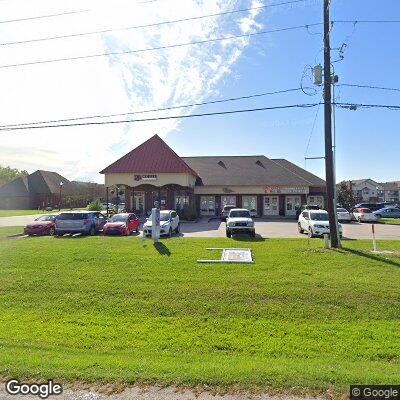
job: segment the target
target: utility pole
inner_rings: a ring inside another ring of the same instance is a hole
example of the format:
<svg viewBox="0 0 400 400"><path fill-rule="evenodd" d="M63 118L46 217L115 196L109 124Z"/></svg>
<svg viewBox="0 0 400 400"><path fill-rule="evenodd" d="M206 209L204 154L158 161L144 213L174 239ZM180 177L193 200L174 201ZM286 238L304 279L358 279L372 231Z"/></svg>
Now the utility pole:
<svg viewBox="0 0 400 400"><path fill-rule="evenodd" d="M337 221L335 213L336 208L334 168L333 157L332 134L332 96L331 89L332 79L331 75L330 42L330 31L331 27L330 20L330 0L324 0L324 83L324 108L325 130L325 162L326 176L327 198L327 209L329 216L331 247L334 248L339 248L338 231Z"/></svg>

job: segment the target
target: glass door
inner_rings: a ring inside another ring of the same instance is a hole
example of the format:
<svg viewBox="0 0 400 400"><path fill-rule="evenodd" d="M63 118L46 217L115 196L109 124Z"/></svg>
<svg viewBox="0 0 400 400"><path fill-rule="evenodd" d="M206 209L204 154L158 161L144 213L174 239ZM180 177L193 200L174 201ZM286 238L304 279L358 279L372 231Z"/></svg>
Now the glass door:
<svg viewBox="0 0 400 400"><path fill-rule="evenodd" d="M243 196L242 199L242 206L250 211L251 215L257 215L257 196Z"/></svg>
<svg viewBox="0 0 400 400"><path fill-rule="evenodd" d="M267 215L275 216L279 215L279 197L277 196L264 196L264 215L269 216Z"/></svg>
<svg viewBox="0 0 400 400"><path fill-rule="evenodd" d="M145 193L144 195L144 192L134 192L134 211L139 215L144 215Z"/></svg>
<svg viewBox="0 0 400 400"><path fill-rule="evenodd" d="M201 196L200 199L200 214L205 216L210 215L215 215L215 196Z"/></svg>
<svg viewBox="0 0 400 400"><path fill-rule="evenodd" d="M301 197L299 196L286 196L285 199L285 215L288 216L296 216L296 212L301 206Z"/></svg>

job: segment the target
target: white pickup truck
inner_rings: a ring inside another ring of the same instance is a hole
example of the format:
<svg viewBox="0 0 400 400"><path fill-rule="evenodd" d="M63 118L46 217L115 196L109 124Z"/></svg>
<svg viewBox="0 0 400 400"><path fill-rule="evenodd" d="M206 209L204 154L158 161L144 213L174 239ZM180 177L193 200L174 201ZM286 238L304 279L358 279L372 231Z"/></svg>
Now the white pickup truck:
<svg viewBox="0 0 400 400"><path fill-rule="evenodd" d="M226 222L226 236L229 237L236 233L248 233L251 237L255 237L255 231L254 222L252 218L249 210L236 208L230 210Z"/></svg>

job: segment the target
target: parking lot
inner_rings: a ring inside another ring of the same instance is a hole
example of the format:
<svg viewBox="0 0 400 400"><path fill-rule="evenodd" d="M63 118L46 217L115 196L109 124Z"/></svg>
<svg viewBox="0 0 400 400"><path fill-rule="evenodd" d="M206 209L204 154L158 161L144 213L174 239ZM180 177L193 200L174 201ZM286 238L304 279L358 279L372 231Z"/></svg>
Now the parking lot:
<svg viewBox="0 0 400 400"><path fill-rule="evenodd" d="M256 234L264 238L307 238L307 235L300 235L297 230L297 221L289 219L255 219ZM194 222L181 222L181 235L188 237L225 237L225 223L217 219L210 219L204 218ZM353 222L349 224L343 223L343 230L344 238L349 239L371 239L371 223L363 223ZM376 235L377 239L386 240L400 240L400 225L394 225L376 224ZM34 220L35 216L5 217L0 218L0 227L15 226L23 226Z"/></svg>

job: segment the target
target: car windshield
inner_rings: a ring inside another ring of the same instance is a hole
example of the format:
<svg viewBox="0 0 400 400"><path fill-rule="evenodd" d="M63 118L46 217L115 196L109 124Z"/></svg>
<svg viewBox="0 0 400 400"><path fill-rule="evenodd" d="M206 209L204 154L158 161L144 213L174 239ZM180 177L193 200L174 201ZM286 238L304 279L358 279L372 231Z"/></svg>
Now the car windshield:
<svg viewBox="0 0 400 400"><path fill-rule="evenodd" d="M231 211L229 215L230 218L250 218L250 212L248 211L243 210L240 210L236 211Z"/></svg>
<svg viewBox="0 0 400 400"><path fill-rule="evenodd" d="M126 222L128 217L127 215L121 214L117 214L113 216L112 215L111 222Z"/></svg>
<svg viewBox="0 0 400 400"><path fill-rule="evenodd" d="M338 208L337 211L338 212L342 212L347 213L348 211L346 209L342 208Z"/></svg>
<svg viewBox="0 0 400 400"><path fill-rule="evenodd" d="M318 221L328 221L328 214L326 213L310 213L311 220Z"/></svg>
<svg viewBox="0 0 400 400"><path fill-rule="evenodd" d="M43 215L39 217L35 220L38 221L53 221L55 217L50 215Z"/></svg>
<svg viewBox="0 0 400 400"><path fill-rule="evenodd" d="M81 220L86 219L88 218L88 214L84 213L62 213L56 218L59 220Z"/></svg>
<svg viewBox="0 0 400 400"><path fill-rule="evenodd" d="M170 217L170 213L168 212L161 212L160 215L160 221L169 221Z"/></svg>

